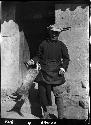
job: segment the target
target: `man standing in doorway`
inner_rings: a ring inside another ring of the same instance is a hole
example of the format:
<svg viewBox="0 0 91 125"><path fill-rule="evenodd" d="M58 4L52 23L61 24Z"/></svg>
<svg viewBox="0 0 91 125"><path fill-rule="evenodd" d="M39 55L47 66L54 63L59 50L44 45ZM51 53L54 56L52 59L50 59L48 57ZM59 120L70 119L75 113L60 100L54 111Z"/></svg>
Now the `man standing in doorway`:
<svg viewBox="0 0 91 125"><path fill-rule="evenodd" d="M39 62L41 66L41 70L39 74L36 79L37 83L38 81L38 86L40 97L40 98L44 113L44 119L48 119L49 113L49 108L52 104L51 97L51 90L53 91L55 98L55 102L57 106L58 115L58 119L63 119L64 117L64 110L62 94L64 90L63 90L62 86L65 82L64 74L67 70L70 58L69 60L69 57L68 50L66 46L63 42L58 40L58 37L59 35L62 31L62 29L60 29L52 25L48 27L48 32L50 37L49 37L45 40L39 45L39 49L36 57L33 58L34 62ZM31 60L27 63L30 63L31 65Z"/></svg>

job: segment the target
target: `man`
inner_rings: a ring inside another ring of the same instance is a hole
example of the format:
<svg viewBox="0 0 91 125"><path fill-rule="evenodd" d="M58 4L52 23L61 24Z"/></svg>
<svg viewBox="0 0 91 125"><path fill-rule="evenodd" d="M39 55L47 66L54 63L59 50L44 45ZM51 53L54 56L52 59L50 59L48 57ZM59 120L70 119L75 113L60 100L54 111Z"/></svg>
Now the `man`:
<svg viewBox="0 0 91 125"><path fill-rule="evenodd" d="M50 26L48 27L49 35L50 37L45 40L40 44L37 56L33 58L34 62L39 62L41 66L41 70L39 74L36 79L36 82L37 80L39 86L38 86L40 97L41 102L44 112L44 119L48 119L49 117L49 108L52 104L51 97L51 90L52 90L55 96L55 102L57 106L58 115L58 119L62 119L64 118L63 113L63 109L64 109L63 105L63 101L62 96L63 89L61 85L64 84L65 81L64 74L66 71L68 67L69 62L69 58L68 51L66 46L63 42L58 40L58 37L62 29L60 29L54 26ZM31 59L30 61L27 63L31 63Z"/></svg>

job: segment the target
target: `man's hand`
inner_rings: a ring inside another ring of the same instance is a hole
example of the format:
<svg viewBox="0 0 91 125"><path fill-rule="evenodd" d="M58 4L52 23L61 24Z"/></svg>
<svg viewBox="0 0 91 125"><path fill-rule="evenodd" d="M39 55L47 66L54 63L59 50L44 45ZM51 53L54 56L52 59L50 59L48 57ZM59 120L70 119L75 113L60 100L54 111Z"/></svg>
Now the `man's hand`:
<svg viewBox="0 0 91 125"><path fill-rule="evenodd" d="M36 69L39 71L41 70L41 66L38 62L36 63L37 67Z"/></svg>
<svg viewBox="0 0 91 125"><path fill-rule="evenodd" d="M59 73L59 75L64 75L65 71L65 69L64 68L60 68Z"/></svg>

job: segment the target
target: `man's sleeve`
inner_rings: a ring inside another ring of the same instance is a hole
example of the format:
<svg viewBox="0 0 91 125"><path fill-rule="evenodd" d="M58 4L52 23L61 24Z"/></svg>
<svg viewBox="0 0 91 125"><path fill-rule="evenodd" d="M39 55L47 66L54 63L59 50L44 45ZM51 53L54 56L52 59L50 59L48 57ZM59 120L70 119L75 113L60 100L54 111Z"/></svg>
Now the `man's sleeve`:
<svg viewBox="0 0 91 125"><path fill-rule="evenodd" d="M66 69L65 70L66 72L69 64L69 62L70 60L67 47L66 46L63 42L62 44L62 50L61 48L62 52L62 57L63 61L62 68Z"/></svg>

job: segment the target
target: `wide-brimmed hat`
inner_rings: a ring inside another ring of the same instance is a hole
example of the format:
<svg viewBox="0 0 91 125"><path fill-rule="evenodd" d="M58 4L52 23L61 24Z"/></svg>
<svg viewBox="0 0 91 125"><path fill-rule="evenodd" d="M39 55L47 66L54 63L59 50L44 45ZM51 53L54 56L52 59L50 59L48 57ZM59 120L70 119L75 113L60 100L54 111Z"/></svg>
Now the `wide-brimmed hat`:
<svg viewBox="0 0 91 125"><path fill-rule="evenodd" d="M62 30L62 28L59 28L53 25L51 25L47 27L47 29L55 32L59 32L59 34Z"/></svg>

